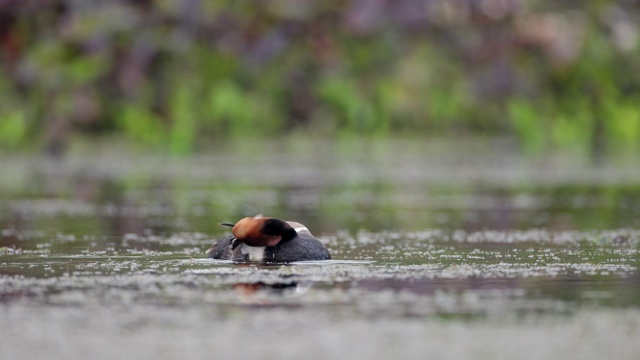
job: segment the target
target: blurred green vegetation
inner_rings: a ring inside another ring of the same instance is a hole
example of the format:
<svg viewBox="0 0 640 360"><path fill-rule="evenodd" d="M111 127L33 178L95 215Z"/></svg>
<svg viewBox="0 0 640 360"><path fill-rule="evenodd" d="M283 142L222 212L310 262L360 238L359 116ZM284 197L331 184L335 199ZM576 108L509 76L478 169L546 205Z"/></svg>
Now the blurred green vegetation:
<svg viewBox="0 0 640 360"><path fill-rule="evenodd" d="M0 149L44 148L51 153L61 153L72 136L124 136L144 146L179 154L194 152L199 146L225 138L265 137L300 131L319 136L381 136L411 134L442 136L469 134L512 136L528 153L539 153L550 147L572 149L592 155L607 150L634 152L640 147L640 10L633 0L564 1L456 0L340 0L207 1L199 0L167 1L136 0L110 1L45 0L0 2Z"/></svg>

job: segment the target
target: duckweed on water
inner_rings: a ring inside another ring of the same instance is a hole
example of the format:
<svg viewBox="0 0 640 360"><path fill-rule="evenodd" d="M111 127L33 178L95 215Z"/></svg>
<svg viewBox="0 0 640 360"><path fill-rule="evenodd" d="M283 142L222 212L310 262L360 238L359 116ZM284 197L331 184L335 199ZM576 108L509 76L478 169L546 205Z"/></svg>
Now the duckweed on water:
<svg viewBox="0 0 640 360"><path fill-rule="evenodd" d="M0 338L2 358L114 358L151 359L186 353L195 358L207 358L213 345L217 357L259 356L256 349L272 346L269 358L299 358L311 348L319 353L333 348L327 355L360 357L367 352L374 359L395 355L414 357L437 353L446 358L473 358L481 352L494 359L523 358L554 358L544 349L553 348L553 355L568 359L597 359L613 353L617 359L634 359L640 349L636 340L640 330L637 233L626 232L630 241L620 245L610 240L619 234L595 234L605 242L583 241L594 237L593 233L547 234L543 236L500 234L491 242L493 233L472 233L467 241L435 231L420 233L367 233L323 237L336 260L284 265L239 264L203 258L209 240L198 234L112 239L113 246L103 249L91 239L57 237L65 246L53 241L50 247L0 255ZM228 351L228 345L247 337L256 339L253 345ZM288 347L273 346L283 336L294 343ZM461 346L450 347L452 339L465 339ZM25 248L33 248L32 239L24 241ZM371 353L371 341L381 345ZM355 334L367 334L366 339Z"/></svg>
<svg viewBox="0 0 640 360"><path fill-rule="evenodd" d="M488 295L503 302L516 298L515 308L538 301L565 304L555 308L571 308L571 304L557 299L556 292L562 293L561 288L575 281L581 281L572 302L603 302L614 297L621 303L638 305L638 288L624 286L637 281L638 231L553 233L540 230L521 232L477 232L464 234L458 230L450 234L435 230L409 233L382 233L360 232L353 236L343 233L322 237L334 255L335 260L284 265L235 264L231 262L205 259L203 253L211 239L200 233L183 233L169 237L124 235L121 239L112 239L113 246L101 250L90 240L70 237L59 234L51 238L51 247L3 254L0 258L0 297L8 301L43 301L64 304L70 292L79 293L71 296L74 302L84 298L102 302L104 294L116 292L134 301L189 303L204 295L214 304L231 302L233 287L238 284L308 284L317 298L339 298L338 304L351 304L359 308L374 305L359 303L373 295L377 304L388 295L411 308L425 301L436 301L443 293L460 299L449 304L446 312L455 312L451 306L463 313L484 313L494 311L476 304L471 309L461 300L482 298ZM600 288L611 295L598 299L585 294ZM26 248L33 248L32 241L39 242L42 238L29 238L23 242ZM440 313L445 308L430 306L426 314ZM629 240L623 245L616 244L614 240L622 234ZM552 288L540 298L540 287ZM295 303L305 302L296 298Z"/></svg>

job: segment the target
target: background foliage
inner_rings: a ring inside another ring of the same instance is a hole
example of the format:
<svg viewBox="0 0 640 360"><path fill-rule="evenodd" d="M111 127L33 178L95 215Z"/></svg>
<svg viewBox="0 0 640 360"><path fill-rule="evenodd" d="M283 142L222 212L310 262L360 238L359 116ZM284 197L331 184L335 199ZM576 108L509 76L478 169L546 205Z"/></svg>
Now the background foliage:
<svg viewBox="0 0 640 360"><path fill-rule="evenodd" d="M60 153L71 136L118 136L174 153L190 153L202 144L226 138L262 137L297 131L326 136L421 134L429 136L471 134L510 136L519 142L525 151L537 153L551 146L569 148L591 154L609 150L637 151L640 144L640 60L640 11L636 1L396 0L151 1L43 0L36 1L0 0L0 148L43 147L52 154Z"/></svg>

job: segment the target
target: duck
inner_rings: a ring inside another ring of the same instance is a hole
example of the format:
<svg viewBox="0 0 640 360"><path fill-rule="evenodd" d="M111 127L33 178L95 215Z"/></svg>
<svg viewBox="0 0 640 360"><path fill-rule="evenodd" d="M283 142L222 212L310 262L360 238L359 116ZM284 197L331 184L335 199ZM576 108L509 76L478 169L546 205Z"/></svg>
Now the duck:
<svg viewBox="0 0 640 360"><path fill-rule="evenodd" d="M324 244L314 237L307 227L299 222L285 221L276 218L257 215L253 217L245 217L234 223L223 222L219 225L231 228L232 235L227 236L215 241L205 253L208 258L239 261L286 263L288 262L326 260L332 259L330 253Z"/></svg>

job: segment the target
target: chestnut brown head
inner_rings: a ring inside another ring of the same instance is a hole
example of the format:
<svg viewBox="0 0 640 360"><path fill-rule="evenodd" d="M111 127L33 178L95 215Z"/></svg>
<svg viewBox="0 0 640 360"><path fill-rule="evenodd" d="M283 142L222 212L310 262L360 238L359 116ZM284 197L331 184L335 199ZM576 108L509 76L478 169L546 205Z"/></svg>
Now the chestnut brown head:
<svg viewBox="0 0 640 360"><path fill-rule="evenodd" d="M255 216L257 217L245 217L234 224L224 223L220 225L228 226L232 226L232 232L236 239L231 243L234 250L241 242L251 246L259 247L264 246L274 246L281 242L290 240L297 235L296 231L287 223L281 220L269 217Z"/></svg>

